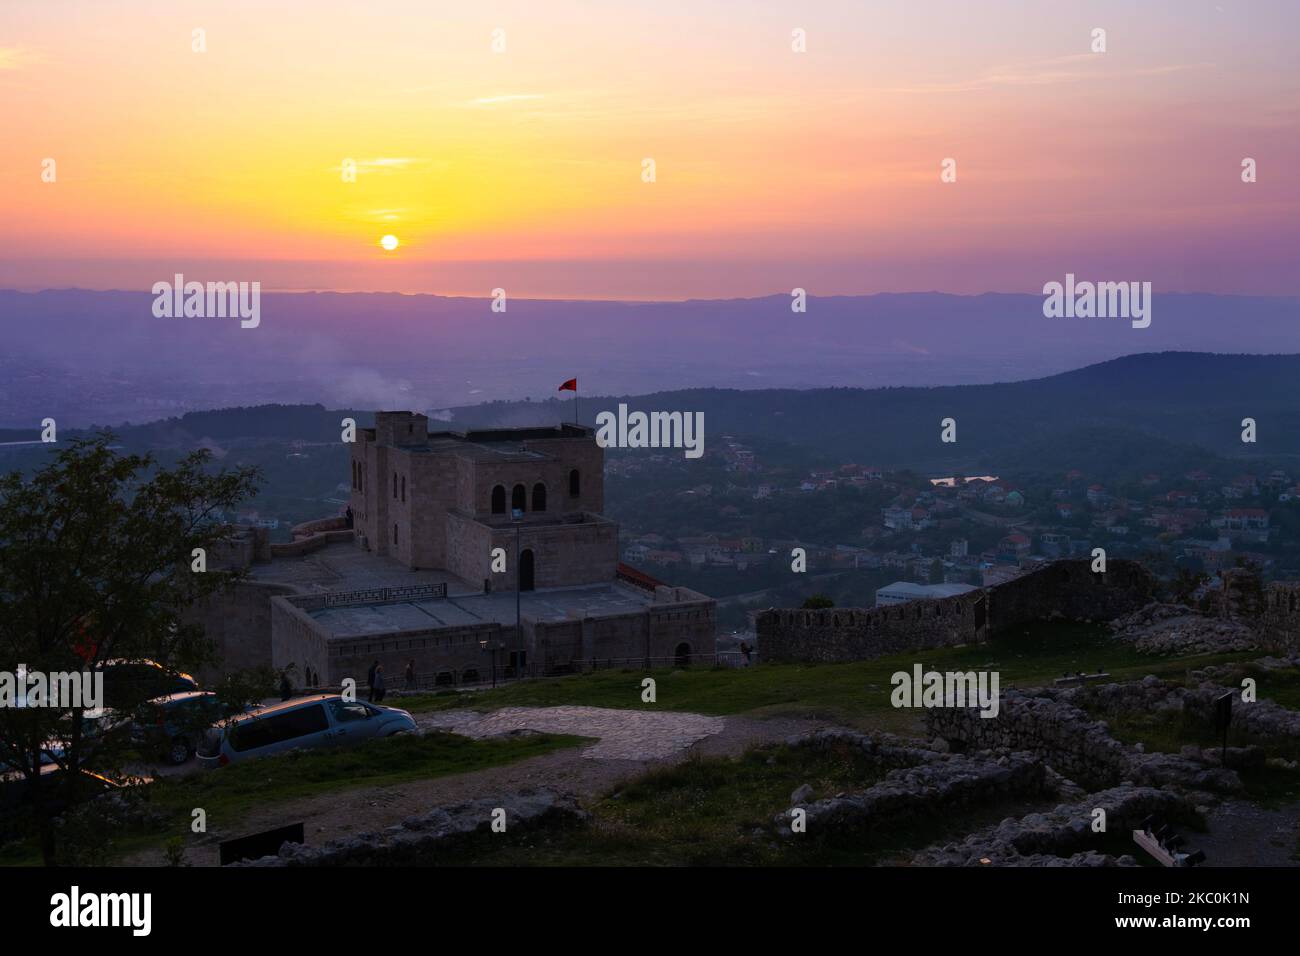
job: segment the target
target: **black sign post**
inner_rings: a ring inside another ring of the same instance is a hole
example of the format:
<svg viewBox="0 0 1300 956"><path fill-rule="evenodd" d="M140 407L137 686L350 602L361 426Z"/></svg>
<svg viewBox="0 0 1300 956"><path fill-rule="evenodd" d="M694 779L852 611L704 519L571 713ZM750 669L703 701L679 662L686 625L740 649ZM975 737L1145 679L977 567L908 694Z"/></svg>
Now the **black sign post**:
<svg viewBox="0 0 1300 956"><path fill-rule="evenodd" d="M1232 701L1236 691L1230 691L1215 699L1215 728L1222 733L1223 747L1221 762L1226 768L1226 751L1228 735L1228 729L1231 721L1232 711Z"/></svg>

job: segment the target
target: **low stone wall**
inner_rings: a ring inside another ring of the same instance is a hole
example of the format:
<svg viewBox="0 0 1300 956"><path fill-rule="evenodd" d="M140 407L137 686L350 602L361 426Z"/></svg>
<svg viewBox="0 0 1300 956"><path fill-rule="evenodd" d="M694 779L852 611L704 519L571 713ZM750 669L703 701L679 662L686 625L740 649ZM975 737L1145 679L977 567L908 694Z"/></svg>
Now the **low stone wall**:
<svg viewBox="0 0 1300 956"><path fill-rule="evenodd" d="M1045 767L1041 761L1028 752L965 756L906 746L894 738L879 739L846 731L822 731L792 743L819 749L849 745L880 767L892 767L880 782L863 791L840 795L804 804L808 835L832 835L847 829L874 830L917 817L935 816L1015 796L1040 795L1049 791ZM790 810L772 819L778 835L793 836Z"/></svg>
<svg viewBox="0 0 1300 956"><path fill-rule="evenodd" d="M1178 720L1182 715L1206 728L1207 740L1214 724L1216 700L1227 692L1235 695L1229 734L1242 734L1269 739L1300 738L1300 713L1263 698L1247 703L1240 700L1241 686L1230 687L1209 682L1193 689L1149 676L1143 680L1071 689L1069 700L1093 711L1105 714L1167 714ZM1267 675L1260 681L1267 683Z"/></svg>
<svg viewBox="0 0 1300 956"><path fill-rule="evenodd" d="M1001 631L1044 619L1106 620L1146 606L1154 590L1154 579L1138 562L1111 560L1105 573L1092 573L1090 560L1062 560L990 588L936 600L921 600L883 607L816 610L772 609L759 613L756 625L757 640L766 662L838 662L862 660L908 651L977 642Z"/></svg>
<svg viewBox="0 0 1300 956"><path fill-rule="evenodd" d="M477 839L505 838L490 832L494 809L505 810L506 833L584 822L588 816L573 796L541 791L512 793L434 809L423 815L410 818L379 833L362 833L350 839L331 841L319 847L285 843L278 854L231 865L247 867L355 866L408 866L437 864L440 853Z"/></svg>
<svg viewBox="0 0 1300 956"><path fill-rule="evenodd" d="M1112 738L1106 725L1070 702L1095 688L1065 690L1006 691L996 718L984 718L976 708L936 708L926 711L925 719L928 731L957 748L976 750L1008 748L1029 751L1042 758L1056 773L1091 790L1127 783L1236 794L1243 788L1238 774L1196 754L1147 753Z"/></svg>
<svg viewBox="0 0 1300 956"><path fill-rule="evenodd" d="M348 530L346 516L332 516L303 522L292 527L291 532L292 537L303 537L325 532L339 530Z"/></svg>
<svg viewBox="0 0 1300 956"><path fill-rule="evenodd" d="M292 557L301 556L320 549L331 543L342 542L351 542L355 536L351 530L336 530L322 532L300 537L296 537L294 541L285 543L273 543L268 546L272 557Z"/></svg>

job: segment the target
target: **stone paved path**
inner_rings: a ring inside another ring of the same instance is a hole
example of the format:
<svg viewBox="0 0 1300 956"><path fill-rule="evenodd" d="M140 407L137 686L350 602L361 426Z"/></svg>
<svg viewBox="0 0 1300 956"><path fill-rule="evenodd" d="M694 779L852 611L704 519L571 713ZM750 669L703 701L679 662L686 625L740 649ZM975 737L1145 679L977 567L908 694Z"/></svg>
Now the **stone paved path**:
<svg viewBox="0 0 1300 956"><path fill-rule="evenodd" d="M722 732L726 724L725 718L678 712L651 712L579 706L559 706L539 708L509 707L487 714L470 711L448 711L416 716L421 729L447 730L471 738L489 737L527 729L541 732L595 737L600 739L580 752L584 758L649 761L669 758L705 738Z"/></svg>

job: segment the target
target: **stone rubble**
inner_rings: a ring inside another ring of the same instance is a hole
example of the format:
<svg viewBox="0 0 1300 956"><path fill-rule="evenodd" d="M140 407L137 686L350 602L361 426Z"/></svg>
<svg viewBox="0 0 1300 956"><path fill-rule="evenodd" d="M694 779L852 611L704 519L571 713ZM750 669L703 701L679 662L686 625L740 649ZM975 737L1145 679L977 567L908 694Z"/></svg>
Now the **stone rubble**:
<svg viewBox="0 0 1300 956"><path fill-rule="evenodd" d="M1116 858L1097 849L1106 836L1092 831L1095 808L1106 810L1106 832L1112 834L1139 829L1145 817L1152 816L1167 822L1197 824L1201 822L1193 803L1183 796L1161 789L1124 785L1092 794L1072 804L1063 804L1046 813L1033 813L1019 819L1007 818L996 825L973 833L960 842L926 848L913 857L912 866L1137 866L1136 858L1127 854Z"/></svg>
<svg viewBox="0 0 1300 956"><path fill-rule="evenodd" d="M1131 644L1141 653L1156 655L1184 655L1218 653L1256 649L1259 645L1257 633L1244 622L1206 616L1191 608L1181 605L1153 603L1109 622L1113 638Z"/></svg>

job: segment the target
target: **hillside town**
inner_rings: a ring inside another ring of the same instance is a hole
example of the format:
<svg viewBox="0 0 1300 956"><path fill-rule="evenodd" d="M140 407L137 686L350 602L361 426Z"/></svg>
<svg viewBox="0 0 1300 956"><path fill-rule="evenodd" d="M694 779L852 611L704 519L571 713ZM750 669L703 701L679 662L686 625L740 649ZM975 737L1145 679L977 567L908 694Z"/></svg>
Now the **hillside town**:
<svg viewBox="0 0 1300 956"><path fill-rule="evenodd" d="M727 435L713 454L719 480L689 485L689 471L666 456L611 459L607 473L629 479L639 474L681 475L670 494L676 508L707 502L718 526L673 538L658 532L637 533L634 519L625 523L622 557L630 564L655 568L731 569L742 573L790 564L793 548L805 549L809 571L887 570L903 581L993 586L1054 558L1090 556L1099 547L1110 557L1140 558L1172 576L1183 570L1214 588L1220 571L1248 562L1270 577L1294 578L1300 537L1300 488L1296 476L1277 468L1260 473L1200 468L1172 473L1145 473L1136 481L1117 481L1114 475L1074 468L1056 475L923 477L912 471L854 463L796 473L792 468L768 466L753 448ZM861 524L843 524L833 539L799 533L806 507L820 503L843 513L846 498L867 505ZM776 526L785 533L759 531Z"/></svg>

